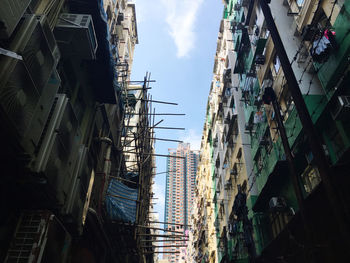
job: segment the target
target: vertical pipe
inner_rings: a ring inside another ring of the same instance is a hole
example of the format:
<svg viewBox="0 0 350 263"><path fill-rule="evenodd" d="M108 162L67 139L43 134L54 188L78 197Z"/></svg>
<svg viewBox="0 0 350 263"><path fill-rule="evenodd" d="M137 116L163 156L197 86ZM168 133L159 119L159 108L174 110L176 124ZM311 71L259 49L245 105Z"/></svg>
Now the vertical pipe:
<svg viewBox="0 0 350 263"><path fill-rule="evenodd" d="M349 228L349 224L345 221L350 219L346 209L346 207L342 205L342 201L337 195L330 179L330 168L326 157L318 134L315 128L301 93L299 86L293 71L277 28L266 0L259 0L260 5L265 18L266 23L271 35L274 45L274 47L280 60L283 71L288 84L288 87L291 92L295 105L297 111L312 152L313 156L321 177L323 186L330 204L330 206L338 224L338 231L344 241L349 245L348 233L350 233Z"/></svg>
<svg viewBox="0 0 350 263"><path fill-rule="evenodd" d="M312 242L312 238L310 226L307 220L305 207L301 188L299 183L298 176L294 163L293 158L292 152L289 144L288 139L285 128L283 123L279 105L275 94L273 93L272 105L274 110L277 123L277 128L279 132L284 150L288 164L289 169L289 173L291 177L295 194L296 195L300 213L301 217L303 230L305 231L306 237L306 241L307 245L305 249L308 249ZM307 258L304 259L307 260Z"/></svg>
<svg viewBox="0 0 350 263"><path fill-rule="evenodd" d="M112 141L110 138L106 137L101 137L99 138L100 142L103 142L107 144L107 147L105 156L104 160L103 177L101 190L99 204L99 213L101 217L101 208L102 202L104 202L108 185L111 165L110 157L111 153Z"/></svg>

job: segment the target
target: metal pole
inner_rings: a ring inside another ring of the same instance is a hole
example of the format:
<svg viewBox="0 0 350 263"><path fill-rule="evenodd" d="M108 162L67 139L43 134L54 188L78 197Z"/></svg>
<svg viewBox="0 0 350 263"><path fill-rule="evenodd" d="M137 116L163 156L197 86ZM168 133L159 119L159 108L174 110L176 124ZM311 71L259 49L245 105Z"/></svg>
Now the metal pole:
<svg viewBox="0 0 350 263"><path fill-rule="evenodd" d="M147 221L150 223L158 223L162 224L175 225L183 226L187 226L191 227L192 226L187 224L173 223L164 222L154 221Z"/></svg>
<svg viewBox="0 0 350 263"><path fill-rule="evenodd" d="M114 176L108 176L111 178L123 181L134 184L137 184L137 182L131 181L120 177Z"/></svg>
<svg viewBox="0 0 350 263"><path fill-rule="evenodd" d="M282 68L290 90L301 122L312 152L315 162L319 171L322 182L324 188L332 210L337 222L339 234L341 235L343 240L350 248L348 234L350 234L348 220L349 222L349 216L345 206L342 204L342 200L338 197L330 180L330 168L318 134L315 128L301 93L300 89L284 47L277 28L266 0L259 0L260 5L263 13L274 44L274 47L281 63Z"/></svg>
<svg viewBox="0 0 350 263"><path fill-rule="evenodd" d="M159 239L153 240L139 240L142 242L181 242L179 241L184 242L190 241L188 239L184 240L186 239L171 238L173 239L167 239L157 240Z"/></svg>
<svg viewBox="0 0 350 263"><path fill-rule="evenodd" d="M137 227L151 229L157 230L161 230L165 232L179 233L182 234L184 233L179 231L167 230L168 229L154 227L148 226L137 225Z"/></svg>
<svg viewBox="0 0 350 263"><path fill-rule="evenodd" d="M134 115L143 115L152 116L150 115L154 116L152 115L159 116L157 115L173 116L184 116L187 114L177 113L134 113Z"/></svg>
<svg viewBox="0 0 350 263"><path fill-rule="evenodd" d="M154 140L158 140L165 141L174 142L183 143L183 141L179 140L168 139L158 138L153 138Z"/></svg>
<svg viewBox="0 0 350 263"><path fill-rule="evenodd" d="M174 247L187 247L187 245L164 245L162 246L142 246L142 248L156 248L171 247L169 248Z"/></svg>
<svg viewBox="0 0 350 263"><path fill-rule="evenodd" d="M185 128L181 128L169 127L153 127L156 129L166 129L181 130L185 130Z"/></svg>
<svg viewBox="0 0 350 263"><path fill-rule="evenodd" d="M187 238L187 236L185 235L169 235L153 234L137 234L140 236L145 236L160 237L171 237L169 238L173 237L171 236L179 238L183 237Z"/></svg>
<svg viewBox="0 0 350 263"><path fill-rule="evenodd" d="M162 154L146 153L140 153L140 155L155 156L165 157L169 157L176 158L185 159L185 157L179 156L164 155ZM138 154L137 152L129 151L122 151L125 153Z"/></svg>
<svg viewBox="0 0 350 263"><path fill-rule="evenodd" d="M174 254L178 254L181 252L179 251L154 251L150 252L143 252L143 254L147 254L162 253L167 253Z"/></svg>
<svg viewBox="0 0 350 263"><path fill-rule="evenodd" d="M293 160L294 160L291 149L289 144L288 139L281 115L280 110L276 96L274 92L271 87L271 89L274 95L272 101L273 108L275 113L275 115L277 122L277 128L280 134L282 143L288 164L289 170L292 180L295 194L297 198L300 213L302 221L302 226L306 234L307 246L306 247L307 251L312 243L312 238L309 224L308 223L306 215L304 201L301 188L299 183L298 176Z"/></svg>
<svg viewBox="0 0 350 263"><path fill-rule="evenodd" d="M169 102L154 100L150 99L152 100L137 99L135 100L140 100L145 101L157 103L164 104L175 105L179 105L177 103Z"/></svg>
<svg viewBox="0 0 350 263"><path fill-rule="evenodd" d="M140 201L132 199L125 197L121 196L112 194L106 194L109 196L115 197L128 200L138 202Z"/></svg>

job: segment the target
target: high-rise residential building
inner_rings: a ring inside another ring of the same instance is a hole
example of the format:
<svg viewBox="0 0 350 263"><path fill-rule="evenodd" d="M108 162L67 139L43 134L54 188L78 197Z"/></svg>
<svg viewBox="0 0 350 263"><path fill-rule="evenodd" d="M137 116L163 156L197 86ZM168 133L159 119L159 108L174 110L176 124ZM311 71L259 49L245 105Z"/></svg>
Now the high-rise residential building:
<svg viewBox="0 0 350 263"><path fill-rule="evenodd" d="M310 0L301 1L235 0L224 0L225 7L220 25L213 71L213 81L211 85L201 145L193 211L191 218L187 262L273 262L281 259L285 262L349 262L348 239L349 205L348 178L350 144L349 135L349 97L349 61L344 62L350 53L349 29L350 1Z"/></svg>
<svg viewBox="0 0 350 263"><path fill-rule="evenodd" d="M0 2L0 121L0 157L1 162L0 203L1 218L0 223L0 262L118 262L146 262L155 263L153 241L147 234L150 228L143 227L150 214L151 187L154 171L154 158L149 157L154 151L151 123L148 111L153 110L147 98L148 74L140 83L144 85L133 90L130 78L135 46L138 42L137 26L135 6L130 0L89 0L83 1L5 0ZM124 142L134 135L132 144L127 148ZM128 130L126 119L137 128ZM133 163L128 160L137 147Z"/></svg>
<svg viewBox="0 0 350 263"><path fill-rule="evenodd" d="M169 156L167 159L166 195L165 204L165 222L170 224L164 226L169 230L178 232L180 233L168 232L167 234L186 235L187 226L189 221L189 217L194 197L194 191L196 179L196 174L199 156L199 152L190 149L190 143L180 143L176 149L169 149ZM180 255L185 255L185 247L167 247L163 250L166 252L175 252L173 253L166 253L164 257L170 262L178 262L181 260ZM174 245L179 246L184 245L185 241L181 240L173 241L165 242L165 245Z"/></svg>

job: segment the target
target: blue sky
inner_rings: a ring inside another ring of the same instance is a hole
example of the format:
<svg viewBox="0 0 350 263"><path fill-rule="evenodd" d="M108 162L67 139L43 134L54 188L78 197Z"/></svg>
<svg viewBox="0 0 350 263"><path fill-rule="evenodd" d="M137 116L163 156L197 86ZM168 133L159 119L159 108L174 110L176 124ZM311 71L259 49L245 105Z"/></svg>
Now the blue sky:
<svg viewBox="0 0 350 263"><path fill-rule="evenodd" d="M199 150L205 116L206 106L212 75L213 65L216 48L216 42L223 11L223 5L221 0L135 0L139 43L136 45L131 80L142 80L146 72L151 72L151 78L157 81L151 85L151 94L154 100L161 100L179 103L177 106L158 104L153 104L157 113L185 113L187 116L157 116L156 120L165 119L160 126L179 127L185 127L186 131L166 130L156 129L156 137L183 140L191 143L191 148ZM156 176L154 191L158 200L155 208L158 212L160 221L163 221L164 211L165 174ZM176 143L156 141L156 153L167 154L169 148L176 148ZM166 171L166 158L157 157L157 173Z"/></svg>

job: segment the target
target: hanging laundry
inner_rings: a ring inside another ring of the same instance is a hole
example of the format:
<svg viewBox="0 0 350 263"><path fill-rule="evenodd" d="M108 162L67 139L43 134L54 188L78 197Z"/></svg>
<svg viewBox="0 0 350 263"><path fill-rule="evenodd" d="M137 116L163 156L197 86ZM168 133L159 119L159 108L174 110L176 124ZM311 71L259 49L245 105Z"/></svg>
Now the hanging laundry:
<svg viewBox="0 0 350 263"><path fill-rule="evenodd" d="M319 63L323 63L328 60L329 55L331 47L331 44L329 40L323 35L322 37L317 37L314 41L312 45L312 47L310 51L312 57L314 61Z"/></svg>
<svg viewBox="0 0 350 263"><path fill-rule="evenodd" d="M256 124L264 122L264 116L263 111L257 111L254 115L254 124Z"/></svg>
<svg viewBox="0 0 350 263"><path fill-rule="evenodd" d="M244 91L248 92L253 93L253 89L255 82L256 79L253 77L247 77L245 81L245 83L242 89Z"/></svg>
<svg viewBox="0 0 350 263"><path fill-rule="evenodd" d="M335 38L336 32L331 30L326 29L324 32L324 36L329 40L331 45L333 49L337 50L339 47L338 43L337 43Z"/></svg>

